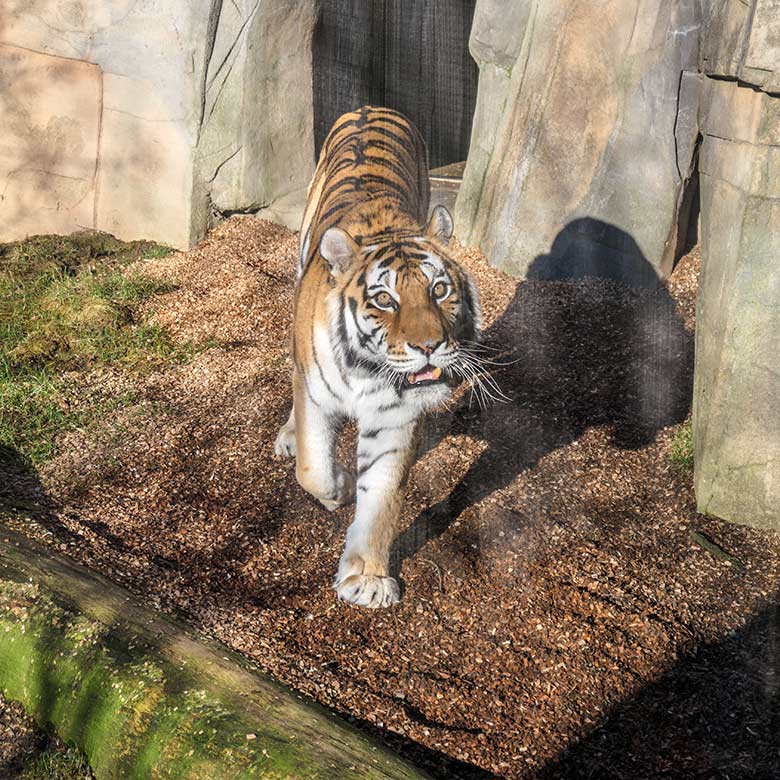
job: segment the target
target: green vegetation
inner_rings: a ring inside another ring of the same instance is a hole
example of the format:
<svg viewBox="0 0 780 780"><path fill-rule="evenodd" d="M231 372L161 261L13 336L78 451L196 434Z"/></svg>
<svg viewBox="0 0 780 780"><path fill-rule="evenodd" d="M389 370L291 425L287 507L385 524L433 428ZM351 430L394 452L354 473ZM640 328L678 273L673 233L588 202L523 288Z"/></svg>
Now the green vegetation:
<svg viewBox="0 0 780 780"><path fill-rule="evenodd" d="M176 344L164 329L145 321L141 313L141 303L156 295L172 291L175 286L126 269L129 264L143 257L164 257L173 250L150 242L123 243L106 234L85 232L68 237L38 236L22 242L0 245L0 446L14 449L35 466L55 454L57 439L63 432L83 427L116 408L134 402L131 392L90 388L79 397L73 372L109 366L133 372L148 370L165 363L187 361L196 350L195 344Z"/></svg>
<svg viewBox="0 0 780 780"><path fill-rule="evenodd" d="M693 434L692 421L689 419L682 424L676 433L672 442L670 458L673 466L678 470L682 472L693 470L694 460Z"/></svg>
<svg viewBox="0 0 780 780"><path fill-rule="evenodd" d="M19 780L92 780L92 774L86 762L81 754L73 748L63 750L49 749L39 754L29 761L22 772Z"/></svg>
<svg viewBox="0 0 780 780"><path fill-rule="evenodd" d="M151 254L157 245L141 242L125 244L103 234L84 233L68 237L40 237L0 247L0 350L6 371L23 373L42 368L57 371L81 368L101 362L137 366L157 357L170 357L177 349L160 328L136 321L136 312L140 303L153 296L174 289L172 285L154 280L139 273L126 274L123 269L129 262Z"/></svg>

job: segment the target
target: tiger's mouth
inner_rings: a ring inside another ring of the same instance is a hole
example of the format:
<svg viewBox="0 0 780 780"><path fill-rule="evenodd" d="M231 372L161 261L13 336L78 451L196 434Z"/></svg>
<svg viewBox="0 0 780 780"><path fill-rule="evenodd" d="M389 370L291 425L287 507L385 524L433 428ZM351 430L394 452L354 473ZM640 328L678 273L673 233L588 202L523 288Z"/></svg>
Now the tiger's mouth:
<svg viewBox="0 0 780 780"><path fill-rule="evenodd" d="M416 387L430 385L438 383L443 380L443 373L441 368L427 365L421 371L406 374L404 378L406 385Z"/></svg>

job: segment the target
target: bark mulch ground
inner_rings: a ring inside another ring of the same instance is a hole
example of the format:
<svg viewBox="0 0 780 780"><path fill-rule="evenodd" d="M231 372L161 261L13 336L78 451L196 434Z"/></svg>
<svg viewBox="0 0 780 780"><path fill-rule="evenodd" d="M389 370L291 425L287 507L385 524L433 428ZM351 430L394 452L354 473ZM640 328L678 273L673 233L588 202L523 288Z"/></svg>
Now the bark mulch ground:
<svg viewBox="0 0 780 780"><path fill-rule="evenodd" d="M89 432L68 437L59 456L36 475L17 468L10 487L33 510L34 520L19 520L25 531L124 584L157 608L176 613L250 657L277 678L344 714L440 778L728 778L780 776L778 599L780 547L777 535L697 515L690 474L675 470L669 458L673 436L690 412L697 252L682 259L670 283L641 293L604 280L549 281L545 256L534 261L534 281L517 282L490 268L475 250L457 250L478 278L486 313L485 344L495 350L494 377L511 401L481 409L463 391L449 409L429 420L403 512L403 531L393 557L405 590L401 603L391 610L372 612L340 605L330 587L351 509L329 514L308 498L295 482L292 462L273 456L273 440L290 407L288 342L296 249L296 234L263 221L236 217L219 226L195 251L143 263L143 271L181 286L153 302L155 319L183 339L217 341L188 364L151 374L136 388L139 401ZM691 532L702 533L744 564L730 562L697 545ZM77 380L81 388L125 380L104 372Z"/></svg>
<svg viewBox="0 0 780 780"><path fill-rule="evenodd" d="M19 703L6 700L0 693L0 779L5 780L94 780L92 775L82 756L57 737L38 728Z"/></svg>
<svg viewBox="0 0 780 780"><path fill-rule="evenodd" d="M22 773L24 766L42 750L46 739L45 735L38 730L32 720L27 717L22 707L18 703L6 701L0 693L0 777L9 779L17 777Z"/></svg>

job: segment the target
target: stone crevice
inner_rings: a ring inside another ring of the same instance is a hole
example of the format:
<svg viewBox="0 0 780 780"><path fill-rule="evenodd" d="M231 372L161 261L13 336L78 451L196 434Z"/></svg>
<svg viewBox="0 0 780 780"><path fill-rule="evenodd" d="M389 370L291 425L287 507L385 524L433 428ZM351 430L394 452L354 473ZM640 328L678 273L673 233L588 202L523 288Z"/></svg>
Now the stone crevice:
<svg viewBox="0 0 780 780"><path fill-rule="evenodd" d="M213 55L222 8L222 0L211 0L211 5L208 19L206 49L205 53L202 80L200 102L200 113L199 128L202 128L206 110L206 103L208 90L207 85L208 75L212 57Z"/></svg>
<svg viewBox="0 0 780 780"><path fill-rule="evenodd" d="M231 160L242 151L243 147L244 146L240 145L234 150L226 157L215 167L213 175L208 179L207 178L208 183L212 183L215 180L223 166Z"/></svg>
<svg viewBox="0 0 780 780"><path fill-rule="evenodd" d="M261 0L256 0L255 4L241 25L219 66L216 69L213 76L209 79L206 85L206 92L210 91L214 83L220 75L226 64L238 46L244 42L244 34L248 26L252 21L259 6ZM227 79L227 73L224 80L223 81ZM231 65L228 72L230 72Z"/></svg>
<svg viewBox="0 0 780 780"><path fill-rule="evenodd" d="M711 131L706 131L705 136L709 138L713 138L733 144L738 144L747 146L752 148L757 147L769 149L776 148L780 149L780 143L775 143L753 142L742 139L721 135Z"/></svg>

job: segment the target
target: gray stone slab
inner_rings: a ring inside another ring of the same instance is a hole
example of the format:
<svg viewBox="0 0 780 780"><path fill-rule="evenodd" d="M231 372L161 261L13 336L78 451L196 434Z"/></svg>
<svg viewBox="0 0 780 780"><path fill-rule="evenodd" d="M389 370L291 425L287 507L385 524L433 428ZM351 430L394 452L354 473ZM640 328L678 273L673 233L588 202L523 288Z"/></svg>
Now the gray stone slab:
<svg viewBox="0 0 780 780"><path fill-rule="evenodd" d="M712 0L702 5L704 27L701 54L701 70L707 74L738 79L768 92L780 92L780 0Z"/></svg>

